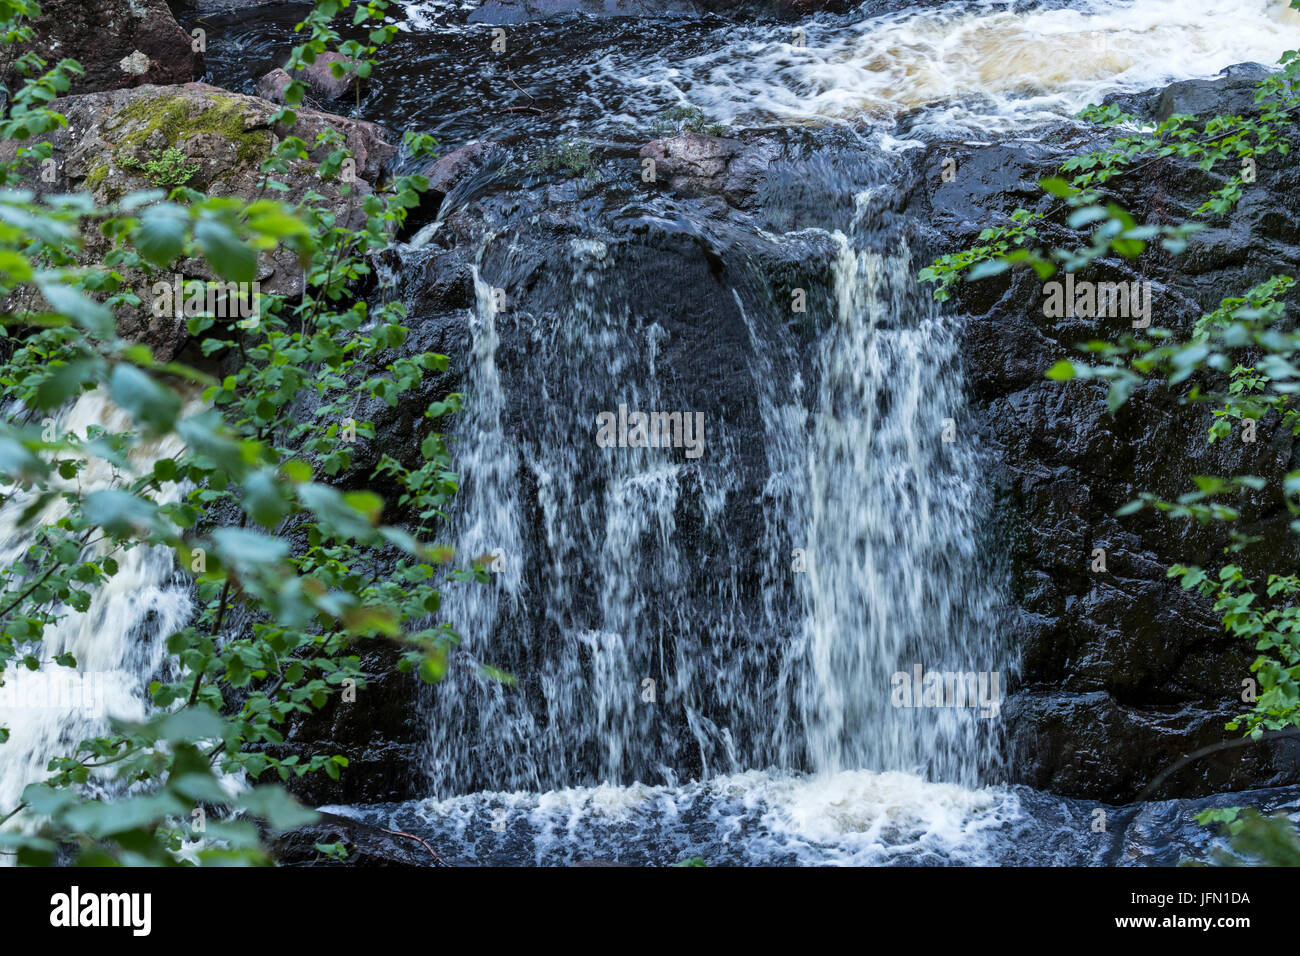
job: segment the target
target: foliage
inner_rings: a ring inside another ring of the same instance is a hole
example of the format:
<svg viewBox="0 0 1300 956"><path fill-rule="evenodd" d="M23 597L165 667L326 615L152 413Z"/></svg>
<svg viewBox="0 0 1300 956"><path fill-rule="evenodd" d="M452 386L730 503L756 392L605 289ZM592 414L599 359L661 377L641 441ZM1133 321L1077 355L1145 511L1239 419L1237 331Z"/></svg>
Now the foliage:
<svg viewBox="0 0 1300 956"><path fill-rule="evenodd" d="M1287 51L1280 60L1281 69L1256 85L1257 117L1218 116L1198 126L1193 117L1176 115L1157 125L1120 136L1107 148L1069 159L1061 167L1072 179L1045 179L1041 185L1056 200L1045 211L1013 211L1012 225L983 231L980 246L938 259L918 277L935 285L934 298L945 301L963 278L973 280L1027 264L1045 279L1061 268L1074 273L1111 254L1135 261L1157 236L1170 254L1180 253L1194 225L1137 226L1130 213L1103 198L1099 188L1162 157L1177 156L1194 161L1203 171L1232 169L1225 181L1196 211L1197 215L1230 215L1256 171L1256 157L1289 153L1288 135L1300 103L1300 51ZM1089 361L1060 360L1045 374L1052 380L1094 379L1106 382L1108 407L1116 413L1140 386L1154 378L1179 391L1179 401L1214 403L1206 441L1213 443L1273 415L1278 426L1300 436L1300 416L1294 399L1300 390L1300 337L1286 316L1285 300L1296 280L1278 274L1241 295L1224 298L1217 309L1199 318L1185 342L1169 329L1155 328L1123 333L1118 342L1095 340L1079 346ZM1281 571L1268 574L1262 597L1238 564L1228 563L1215 575L1195 566L1173 565L1168 575L1212 598L1227 633L1251 641L1259 653L1251 668L1260 686L1252 709L1225 725L1255 738L1300 724L1300 578ZM1257 475L1195 476L1196 489L1169 501L1147 491L1116 513L1122 516L1149 506L1171 517L1229 524L1228 554L1245 549L1261 540L1229 525L1241 515L1224 497L1264 491L1268 483ZM1253 857L1262 862L1300 862L1300 837L1287 819L1233 810L1208 812L1197 819L1228 824L1232 860ZM1034 224L1065 208L1071 210L1066 223L1072 230L1093 226L1087 247L1042 249ZM1294 519L1289 528L1300 535L1300 470L1286 474L1278 493ZM1109 126L1139 126L1138 120L1111 107L1090 107L1082 117Z"/></svg>
<svg viewBox="0 0 1300 956"><path fill-rule="evenodd" d="M589 185L594 185L600 182L602 177L596 167L591 151L591 143L586 140L565 140L553 149L544 150L528 167L532 172L541 173L564 170L575 176L582 176Z"/></svg>
<svg viewBox="0 0 1300 956"><path fill-rule="evenodd" d="M0 504L24 508L19 522L33 541L21 561L0 571L0 667L77 666L70 654L51 661L41 651L42 636L67 615L87 610L133 548L169 548L192 576L197 608L192 620L167 638L168 666L150 686L153 710L141 723L120 723L51 760L49 778L26 789L22 805L0 813L0 824L23 812L33 825L0 836L21 863L267 863L261 829L282 830L314 819L275 782L318 771L338 778L348 760L331 754L271 755L291 717L321 709L343 686L365 687L358 650L368 642L389 641L401 646L401 667L431 681L442 675L456 633L438 618L441 582L485 575L449 569L453 550L436 542L437 526L457 485L437 421L459 408L459 395L444 395L424 412L429 426L415 468L388 460L381 470L401 499L391 504L364 487L342 492L325 481L355 468L354 442L375 435L361 409L408 401L429 375L447 368L445 356L427 353L396 357L407 335L400 302L369 306L354 290L374 277L368 254L385 247L428 182L405 175L356 200L365 224L350 228L315 191L294 207L260 195L253 200L207 197L179 183L168 199L158 192L135 193L105 207L85 195L37 197L22 188L0 192L0 294L12 303L0 329L6 347L0 377L5 400L24 410L0 423ZM143 307L127 277L170 276L186 258L201 258L225 283L253 283L260 254L280 246L296 255L306 280L300 297L254 293L255 313L238 320L211 310L186 313L189 332L224 375L154 358L148 347L120 338L114 313ZM49 70L35 57L24 57L28 81L13 96L0 135L34 141L65 121L45 106L79 68L67 61ZM314 145L289 136L263 166L262 194L287 188L276 179L317 145L332 147L318 175L336 179L349 154L329 131ZM107 397L134 420L130 430L71 432L60 410L87 394ZM337 38L329 22L349 0L319 0L298 29L309 34L290 59L298 70ZM25 0L0 0L0 31L9 43L22 38L38 8ZM49 155L48 144L37 142L0 170L0 184L13 187L27 164ZM358 6L353 23L374 22L373 45L391 37L382 0ZM86 262L84 237L96 229L113 243L103 261ZM278 119L290 124L305 85L293 81ZM167 438L184 448L173 457L154 457L148 450ZM405 146L416 156L429 153L431 138L408 135ZM197 842L185 822L198 815L209 821ZM82 481L96 468L113 476L109 482Z"/></svg>
<svg viewBox="0 0 1300 956"><path fill-rule="evenodd" d="M1300 579L1293 575L1269 574L1265 591L1269 606L1257 606L1253 584L1236 565L1222 567L1215 582L1200 568L1175 565L1168 570L1169 577L1180 576L1182 586L1215 598L1214 608L1228 633L1251 641L1260 653L1250 670L1257 675L1260 690L1252 710L1226 725L1228 730L1236 730L1244 725L1248 734L1257 739L1267 730L1277 730L1300 725L1300 608L1293 602L1300 591Z"/></svg>
<svg viewBox="0 0 1300 956"><path fill-rule="evenodd" d="M1253 809L1230 808L1204 811L1196 815L1196 820L1203 825L1218 824L1221 830L1228 838L1228 848L1214 850L1211 855L1212 862L1221 866L1300 866L1300 831L1281 813L1266 816Z"/></svg>
<svg viewBox="0 0 1300 956"><path fill-rule="evenodd" d="M654 124L653 129L656 136L666 136L684 132L692 132L717 137L725 135L726 129L723 125L709 122L705 113L697 107L685 104L679 104L664 110L659 121Z"/></svg>
<svg viewBox="0 0 1300 956"><path fill-rule="evenodd" d="M170 147L164 150L152 152L153 158L143 162L129 158L123 161L123 165L134 166L144 171L149 177L152 184L158 187L174 187L186 184L199 169L199 164L186 164L187 155L177 147Z"/></svg>

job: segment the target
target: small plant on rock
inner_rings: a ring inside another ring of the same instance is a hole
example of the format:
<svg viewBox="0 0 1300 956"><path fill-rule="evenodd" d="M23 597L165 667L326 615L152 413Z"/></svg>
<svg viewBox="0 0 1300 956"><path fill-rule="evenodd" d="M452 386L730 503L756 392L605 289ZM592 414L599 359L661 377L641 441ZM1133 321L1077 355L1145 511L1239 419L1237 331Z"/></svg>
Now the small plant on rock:
<svg viewBox="0 0 1300 956"><path fill-rule="evenodd" d="M159 187L177 187L187 184L199 168L199 163L187 164L188 156L177 147L170 147L164 150L154 150L152 159L142 162L133 158L124 161L123 165L143 170L148 175L152 185Z"/></svg>
<svg viewBox="0 0 1300 956"><path fill-rule="evenodd" d="M530 171L537 173L544 173L559 170L566 170L574 176L582 176L590 186L599 183L602 179L591 153L591 143L586 140L566 140L553 149L544 150L529 167Z"/></svg>

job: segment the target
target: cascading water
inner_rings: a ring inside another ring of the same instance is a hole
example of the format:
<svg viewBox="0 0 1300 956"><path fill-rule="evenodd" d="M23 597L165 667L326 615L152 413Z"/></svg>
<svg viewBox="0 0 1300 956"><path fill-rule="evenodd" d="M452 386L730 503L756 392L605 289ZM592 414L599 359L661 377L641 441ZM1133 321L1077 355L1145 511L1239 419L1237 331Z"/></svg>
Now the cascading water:
<svg viewBox="0 0 1300 956"><path fill-rule="evenodd" d="M647 844L750 861L988 860L982 834L1020 825L1020 793L986 785L1000 778L998 706L1017 665L998 633L1004 574L987 539L989 509L977 437L965 431L959 320L941 314L918 288L907 242L890 236L890 170L820 186L848 198L855 213L769 239L793 242L818 229L833 242L829 314L808 357L787 333L788 305L740 288L733 298L747 333L745 392L758 396L760 431L708 417L706 453L697 460L663 449L596 447L596 415L617 409L690 410L695 394L663 357L690 331L661 320L626 281L628 249L594 230L547 267L554 294L529 297L541 309L494 312L492 285L524 267L487 247L513 244L523 226L500 228L480 252L460 464L465 476L455 524L468 553L502 555L491 587L448 597L448 616L462 627L470 660L502 666L521 680L513 690L481 681L466 667L434 694L429 710L431 801L395 813L395 823L427 826L469 855L548 862L604 851L635 863ZM804 47L773 26L730 27L690 52L615 49L592 65L581 95L600 106L591 126L652 115L667 97L731 124L882 117L926 106L909 130L1029 129L1119 89L1137 89L1249 59L1272 60L1287 44L1269 24L1295 18L1277 4L1222 5L1171 8L1099 2L1064 10L975 3L891 14L860 23L812 20ZM531 75L531 90L564 89L569 64L541 62ZM941 706L956 674L976 707ZM758 528L744 528L746 499L760 501ZM930 674L950 679L932 700L924 688ZM900 682L916 706L897 706Z"/></svg>
<svg viewBox="0 0 1300 956"><path fill-rule="evenodd" d="M957 361L958 329L954 319L939 317L916 286L914 265L904 251L890 255L856 249L841 233L835 271L836 321L819 342L819 381L807 455L807 475L797 512L808 531L808 568L803 625L806 648L800 705L813 768L826 771L858 769L927 771L938 779L974 785L996 759L990 721L996 717L997 694L1012 665L997 643L993 625L1001 600L999 579L979 543L984 510L978 457L970 436L956 434L965 400ZM927 672L982 675L991 704L983 709L905 707L884 689L905 684L920 705L921 685L912 688L916 666Z"/></svg>
<svg viewBox="0 0 1300 956"><path fill-rule="evenodd" d="M543 820L556 800L637 805L667 800L680 779L713 779L688 791L703 813L718 800L775 802L743 825L796 827L821 799L853 803L861 842L848 856L880 851L883 826L896 850L970 836L958 819L978 831L1007 815L1007 796L971 790L997 771L996 706L1014 663L998 645L993 625L1001 587L978 531L986 510L973 438L944 442L942 432L962 421L964 404L955 320L941 318L915 283L915 263L881 223L889 191L878 183L861 191L847 232L820 233L838 251L827 296L830 316L804 373L777 303L748 288L732 292L750 346L744 358L749 389L760 396L761 446L749 446L734 422L705 415L703 450L598 447L597 416L620 408L693 412L691 392L666 357L702 328L664 327L629 288L619 249L594 238L571 241L535 311L506 307L486 275L510 273L510 237L493 233L480 253L466 379L467 411L457 426L463 480L453 526L463 554L496 556L492 584L449 592L444 609L461 630L463 661L430 698L429 775L445 813L483 811L474 791L506 789ZM916 669L992 678L982 713L973 694L969 706L896 707L896 674L912 682ZM518 687L505 687L476 673L485 663L516 675ZM735 515L758 489L757 531ZM528 804L537 790L569 795ZM410 275L428 249L411 248Z"/></svg>
<svg viewBox="0 0 1300 956"><path fill-rule="evenodd" d="M139 721L147 715L149 680L166 676L169 660L164 639L184 625L193 613L190 589L177 570L169 548L139 547L114 554L119 571L94 593L89 608L82 613L66 607L64 616L44 633L42 642L31 650L47 663L37 672L15 665L6 670L0 696L0 725L10 728L10 740L0 747L0 805L5 813L19 804L23 788L46 777L46 764L54 756L70 756L81 739L109 731L108 717ZM68 512L63 498L52 499L34 521L23 527L18 520L31 501L29 495L17 491L0 506L0 559L9 564L20 563L33 542L33 529L53 523ZM90 391L59 413L50 425L60 433L86 437L89 429L99 428L118 433L132 430L131 416L109 403L101 393ZM68 484L84 493L117 486L125 476L103 459L91 456L85 469ZM131 464L147 471L155 460L177 456L182 445L172 437L132 449ZM71 670L49 663L57 654L72 653L77 665ZM104 544L91 540L83 553L104 554ZM180 488L172 484L162 501L179 500Z"/></svg>

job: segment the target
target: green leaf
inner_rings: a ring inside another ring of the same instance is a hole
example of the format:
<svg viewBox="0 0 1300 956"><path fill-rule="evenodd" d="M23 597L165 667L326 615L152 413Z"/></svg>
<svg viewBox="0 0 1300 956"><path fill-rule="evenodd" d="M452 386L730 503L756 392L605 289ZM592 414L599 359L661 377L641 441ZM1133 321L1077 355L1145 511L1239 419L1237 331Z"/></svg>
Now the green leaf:
<svg viewBox="0 0 1300 956"><path fill-rule="evenodd" d="M1067 360L1061 360L1056 363L1047 371L1046 376L1049 380L1062 381L1071 380L1076 376L1074 364Z"/></svg>
<svg viewBox="0 0 1300 956"><path fill-rule="evenodd" d="M60 280L38 279L38 287L55 312L67 317L99 339L106 341L115 338L115 325L111 310L102 304L91 300L76 289Z"/></svg>
<svg viewBox="0 0 1300 956"><path fill-rule="evenodd" d="M290 511L290 504L284 498L276 482L272 471L263 469L253 473L245 480L244 487L243 507L256 522L269 528L278 524Z"/></svg>
<svg viewBox="0 0 1300 956"><path fill-rule="evenodd" d="M994 259L979 262L969 271L968 280L973 281L1005 272L1010 268L1010 263L1004 259Z"/></svg>
<svg viewBox="0 0 1300 956"><path fill-rule="evenodd" d="M284 788L274 785L265 785L256 787L241 796L238 800L239 805L249 812L266 820L275 830L282 831L314 823L321 818L318 813L302 806Z"/></svg>
<svg viewBox="0 0 1300 956"><path fill-rule="evenodd" d="M57 408L81 392L82 383L94 381L96 369L103 363L88 359L83 359L59 366L52 370L36 389L35 402L38 408L45 410Z"/></svg>
<svg viewBox="0 0 1300 956"><path fill-rule="evenodd" d="M157 505L120 489L101 489L89 493L84 500L83 513L86 522L93 526L101 526L112 535L129 535L137 530L151 527L157 512Z"/></svg>
<svg viewBox="0 0 1300 956"><path fill-rule="evenodd" d="M140 224L135 239L136 248L145 259L158 267L166 267L176 260L183 251L189 217L185 210L173 204L165 203L147 208L140 218Z"/></svg>
<svg viewBox="0 0 1300 956"><path fill-rule="evenodd" d="M214 270L224 279L239 282L253 282L257 273L257 252L243 242L233 229L219 220L203 219L195 229L195 237L204 251L205 257Z"/></svg>
<svg viewBox="0 0 1300 956"><path fill-rule="evenodd" d="M169 389L159 384L147 373L131 365L119 364L114 369L110 378L109 389L113 401L128 412L139 422L147 426L152 432L161 434L169 431L174 427L181 405L179 397Z"/></svg>

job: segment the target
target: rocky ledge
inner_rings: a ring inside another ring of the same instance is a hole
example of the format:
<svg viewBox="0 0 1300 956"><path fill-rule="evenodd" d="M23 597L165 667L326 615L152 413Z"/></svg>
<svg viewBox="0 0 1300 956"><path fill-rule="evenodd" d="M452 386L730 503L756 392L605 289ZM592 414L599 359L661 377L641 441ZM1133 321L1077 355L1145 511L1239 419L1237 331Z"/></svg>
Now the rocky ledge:
<svg viewBox="0 0 1300 956"><path fill-rule="evenodd" d="M48 137L54 148L52 176L34 167L26 179L38 193L90 192L101 205L113 202L131 192L157 186L145 164L174 149L179 151L179 163L189 174L184 184L213 196L253 197L270 194L283 201L296 202L312 190L326 198L339 222L356 226L365 218L359 204L381 179L396 150L377 124L309 109L298 110L292 127L273 122L280 108L272 102L199 83L168 86L147 86L70 96L54 101L53 108L67 116L68 124ZM121 333L150 345L159 359L171 359L184 347L188 337L183 319L153 316L146 310L124 310L118 319ZM262 255L258 278L263 292L295 295L302 290L302 273L295 257L284 249ZM276 176L289 190L267 193L259 167L289 135L308 143L309 159L294 163L287 174ZM317 140L327 130L338 134L355 156L355 175L320 178L317 165L334 147ZM216 279L204 262L189 259L180 266L184 279ZM107 240L96 231L86 237L88 255L101 254ZM2 143L0 155L13 155L15 143ZM144 278L128 276L128 283L144 285Z"/></svg>

